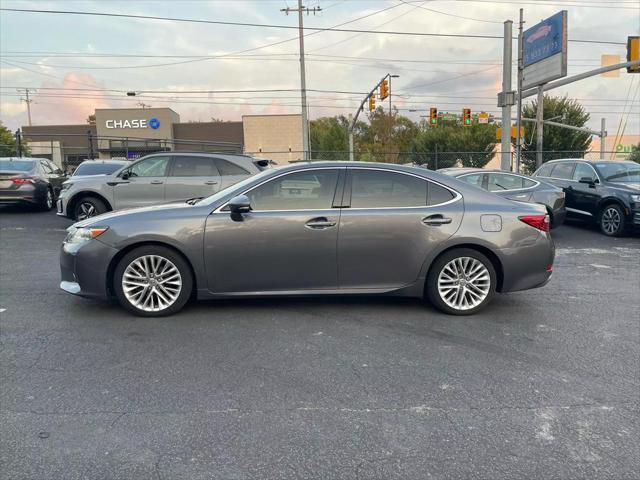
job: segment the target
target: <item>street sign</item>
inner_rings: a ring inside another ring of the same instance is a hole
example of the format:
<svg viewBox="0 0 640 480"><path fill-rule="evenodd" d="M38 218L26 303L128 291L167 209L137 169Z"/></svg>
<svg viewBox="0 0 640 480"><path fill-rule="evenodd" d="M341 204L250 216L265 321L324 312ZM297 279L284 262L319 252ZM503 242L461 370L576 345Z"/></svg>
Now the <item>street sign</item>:
<svg viewBox="0 0 640 480"><path fill-rule="evenodd" d="M481 124L488 124L489 122L489 114L485 112L480 112L478 115L478 123Z"/></svg>
<svg viewBox="0 0 640 480"><path fill-rule="evenodd" d="M567 11L563 10L543 21L526 30L523 35L523 89L540 85L567 75Z"/></svg>

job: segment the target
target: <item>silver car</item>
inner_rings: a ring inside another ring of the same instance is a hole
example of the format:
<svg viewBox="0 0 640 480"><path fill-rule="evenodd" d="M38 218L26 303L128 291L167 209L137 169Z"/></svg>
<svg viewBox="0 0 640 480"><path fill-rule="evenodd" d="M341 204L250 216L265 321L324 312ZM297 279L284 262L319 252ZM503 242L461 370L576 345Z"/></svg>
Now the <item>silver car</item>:
<svg viewBox="0 0 640 480"><path fill-rule="evenodd" d="M126 165L107 175L80 177L73 177L64 183L57 204L57 214L80 221L109 211L183 201L194 198L204 198L259 172L269 165L270 161L241 155L170 152L164 152L146 156L136 161Z"/></svg>
<svg viewBox="0 0 640 480"><path fill-rule="evenodd" d="M448 176L420 168L361 162L323 162L299 164L265 171L198 202L159 206L105 214L70 226L61 253L62 290L91 298L115 296L124 308L140 316L160 316L178 312L190 298L227 298L329 294L378 294L427 297L435 307L448 314L463 315L475 313L487 305L496 292L510 292L543 286L551 277L555 249L549 233L549 218L543 205L509 201Z"/></svg>

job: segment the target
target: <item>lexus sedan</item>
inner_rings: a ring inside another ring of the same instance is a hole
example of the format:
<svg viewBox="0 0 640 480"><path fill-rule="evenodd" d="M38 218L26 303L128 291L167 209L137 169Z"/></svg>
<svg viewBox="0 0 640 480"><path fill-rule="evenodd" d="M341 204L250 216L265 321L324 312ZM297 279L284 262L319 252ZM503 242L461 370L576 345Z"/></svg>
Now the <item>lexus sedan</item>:
<svg viewBox="0 0 640 480"><path fill-rule="evenodd" d="M563 224L566 216L565 199L565 192L560 188L549 183L523 175L499 170L492 170L472 168L450 168L438 170L444 174L453 176L461 180L511 200L544 204L550 217L551 228L555 228Z"/></svg>
<svg viewBox="0 0 640 480"><path fill-rule="evenodd" d="M317 162L270 169L201 200L108 213L71 225L61 250L62 290L86 297L116 297L124 308L140 316L160 316L178 312L192 296L202 299L273 296L381 294L428 298L437 309L452 315L468 315L484 309L496 292L508 292L540 287L551 278L555 249L549 233L549 218L544 206L507 200L437 172L407 166L354 162Z"/></svg>
<svg viewBox="0 0 640 480"><path fill-rule="evenodd" d="M39 209L46 211L50 210L59 194L66 177L64 173L58 166L48 159L40 158L16 157L1 157L0 162L0 205L13 205L34 206Z"/></svg>

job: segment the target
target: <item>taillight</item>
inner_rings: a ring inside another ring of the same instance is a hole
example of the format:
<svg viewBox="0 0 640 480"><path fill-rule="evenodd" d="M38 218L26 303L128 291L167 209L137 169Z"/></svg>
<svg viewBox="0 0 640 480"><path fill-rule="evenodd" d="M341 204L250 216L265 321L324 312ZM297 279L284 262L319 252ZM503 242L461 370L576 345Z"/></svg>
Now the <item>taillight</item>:
<svg viewBox="0 0 640 480"><path fill-rule="evenodd" d="M35 184L35 180L33 178L25 177L14 177L16 178L12 178L12 183L16 185L33 184Z"/></svg>
<svg viewBox="0 0 640 480"><path fill-rule="evenodd" d="M550 232L550 223L548 215L530 215L528 216L520 216L519 220L531 226L544 232Z"/></svg>

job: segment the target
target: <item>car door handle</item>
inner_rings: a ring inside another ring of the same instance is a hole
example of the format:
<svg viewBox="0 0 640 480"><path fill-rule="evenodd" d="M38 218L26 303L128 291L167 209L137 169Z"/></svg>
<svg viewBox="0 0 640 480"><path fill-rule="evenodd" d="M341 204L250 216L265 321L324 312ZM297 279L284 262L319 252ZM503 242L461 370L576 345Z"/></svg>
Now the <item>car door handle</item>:
<svg viewBox="0 0 640 480"><path fill-rule="evenodd" d="M159 185L164 183L163 181L159 180L153 180L155 181L151 181L150 184L155 185Z"/></svg>
<svg viewBox="0 0 640 480"><path fill-rule="evenodd" d="M314 218L310 220L305 223L305 227L316 230L324 229L332 227L336 225L336 222L330 221L325 217L317 217L319 218Z"/></svg>
<svg viewBox="0 0 640 480"><path fill-rule="evenodd" d="M423 224L429 226L437 226L452 223L452 219L441 215L437 214L423 218L422 221Z"/></svg>
<svg viewBox="0 0 640 480"><path fill-rule="evenodd" d="M215 181L207 181L203 183L206 185L215 185L219 182Z"/></svg>

